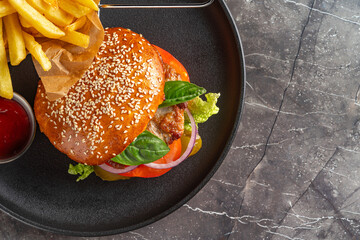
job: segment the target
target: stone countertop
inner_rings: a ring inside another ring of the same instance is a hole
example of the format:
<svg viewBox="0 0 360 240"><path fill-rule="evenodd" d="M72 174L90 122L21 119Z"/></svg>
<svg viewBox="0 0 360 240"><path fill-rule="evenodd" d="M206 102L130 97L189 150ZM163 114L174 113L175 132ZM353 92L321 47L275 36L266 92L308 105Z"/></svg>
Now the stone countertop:
<svg viewBox="0 0 360 240"><path fill-rule="evenodd" d="M360 233L360 91L360 65L359 61L360 43L360 3L356 0L226 0L237 24L243 43L246 62L247 79L245 107L237 136L225 161L212 179L192 200L167 217L153 224L131 232L97 239L289 239L360 239ZM0 213L0 239L79 239L54 234L35 229L13 219L4 213Z"/></svg>

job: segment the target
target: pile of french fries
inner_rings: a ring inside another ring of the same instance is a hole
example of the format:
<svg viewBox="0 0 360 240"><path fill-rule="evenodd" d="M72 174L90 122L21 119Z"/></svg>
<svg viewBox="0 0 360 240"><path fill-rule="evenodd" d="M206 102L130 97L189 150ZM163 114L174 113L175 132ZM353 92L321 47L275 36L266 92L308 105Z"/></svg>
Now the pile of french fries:
<svg viewBox="0 0 360 240"><path fill-rule="evenodd" d="M82 47L87 48L89 44L89 36L78 31L84 26L87 20L86 15L93 11L98 11L98 5L92 0L0 0L0 96L9 99L13 98L13 91L11 79L8 66L7 51L9 58L9 62L14 67L24 60L28 52L36 59L44 70L47 71L51 69L51 63L36 38L40 37L44 38L56 39Z"/></svg>

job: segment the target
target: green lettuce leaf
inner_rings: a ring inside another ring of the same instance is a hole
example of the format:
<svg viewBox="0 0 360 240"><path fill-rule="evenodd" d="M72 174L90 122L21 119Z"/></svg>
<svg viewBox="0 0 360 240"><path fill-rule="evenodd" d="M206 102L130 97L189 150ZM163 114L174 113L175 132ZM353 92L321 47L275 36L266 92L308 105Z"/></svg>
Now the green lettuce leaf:
<svg viewBox="0 0 360 240"><path fill-rule="evenodd" d="M213 115L218 113L219 109L216 105L217 101L220 96L220 93L207 93L206 95L205 93L206 101L203 100L199 97L197 97L192 100L188 101L188 108L191 113L193 116L196 123L196 124L205 122ZM190 121L186 115L185 122L185 130L187 131L191 131L191 126Z"/></svg>
<svg viewBox="0 0 360 240"><path fill-rule="evenodd" d="M77 181L83 180L89 176L94 170L93 166L85 165L80 163L76 165L69 164L69 166L68 173L72 175L80 175L77 179L76 181L79 182Z"/></svg>

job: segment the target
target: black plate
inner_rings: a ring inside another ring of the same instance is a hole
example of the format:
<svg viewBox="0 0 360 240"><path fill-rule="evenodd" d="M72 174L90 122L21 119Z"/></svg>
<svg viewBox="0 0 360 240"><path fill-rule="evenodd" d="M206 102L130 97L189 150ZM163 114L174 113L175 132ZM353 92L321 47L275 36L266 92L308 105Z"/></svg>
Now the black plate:
<svg viewBox="0 0 360 240"><path fill-rule="evenodd" d="M243 103L245 78L244 61L240 40L234 23L224 3L219 0L209 7L200 9L150 9L102 10L101 17L105 27L122 26L142 34L151 42L169 51L181 61L189 72L192 82L204 87L210 92L221 92L221 97L219 101L220 113L200 126L200 133L203 138L203 147L200 152L161 177L152 179L136 179L114 182L103 182L94 175L81 182L75 182L76 177L67 174L67 167L71 161L64 155L55 149L44 135L37 131L35 140L28 152L20 159L8 164L0 165L0 208L19 220L36 227L62 234L82 236L95 236L116 234L139 228L156 221L172 212L184 204L200 190L217 170L229 149L236 132ZM38 77L29 58L19 66L11 69L15 90L24 96L32 105L36 89Z"/></svg>

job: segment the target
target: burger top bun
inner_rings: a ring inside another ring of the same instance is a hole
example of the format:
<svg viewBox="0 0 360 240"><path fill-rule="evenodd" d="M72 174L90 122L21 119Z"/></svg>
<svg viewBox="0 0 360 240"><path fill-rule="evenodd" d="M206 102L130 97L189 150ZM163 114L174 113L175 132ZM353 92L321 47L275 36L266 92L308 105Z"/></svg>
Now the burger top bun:
<svg viewBox="0 0 360 240"><path fill-rule="evenodd" d="M155 113L159 104L164 100L164 75L161 61L157 52L148 41L141 36L127 29L118 28L105 29L105 38L91 66L81 79L70 89L66 96L52 102L47 99L43 85L40 80L34 104L35 115L41 130L49 139L54 146L73 160L83 164L94 165L102 164L123 151L140 133L144 131L148 123Z"/></svg>

